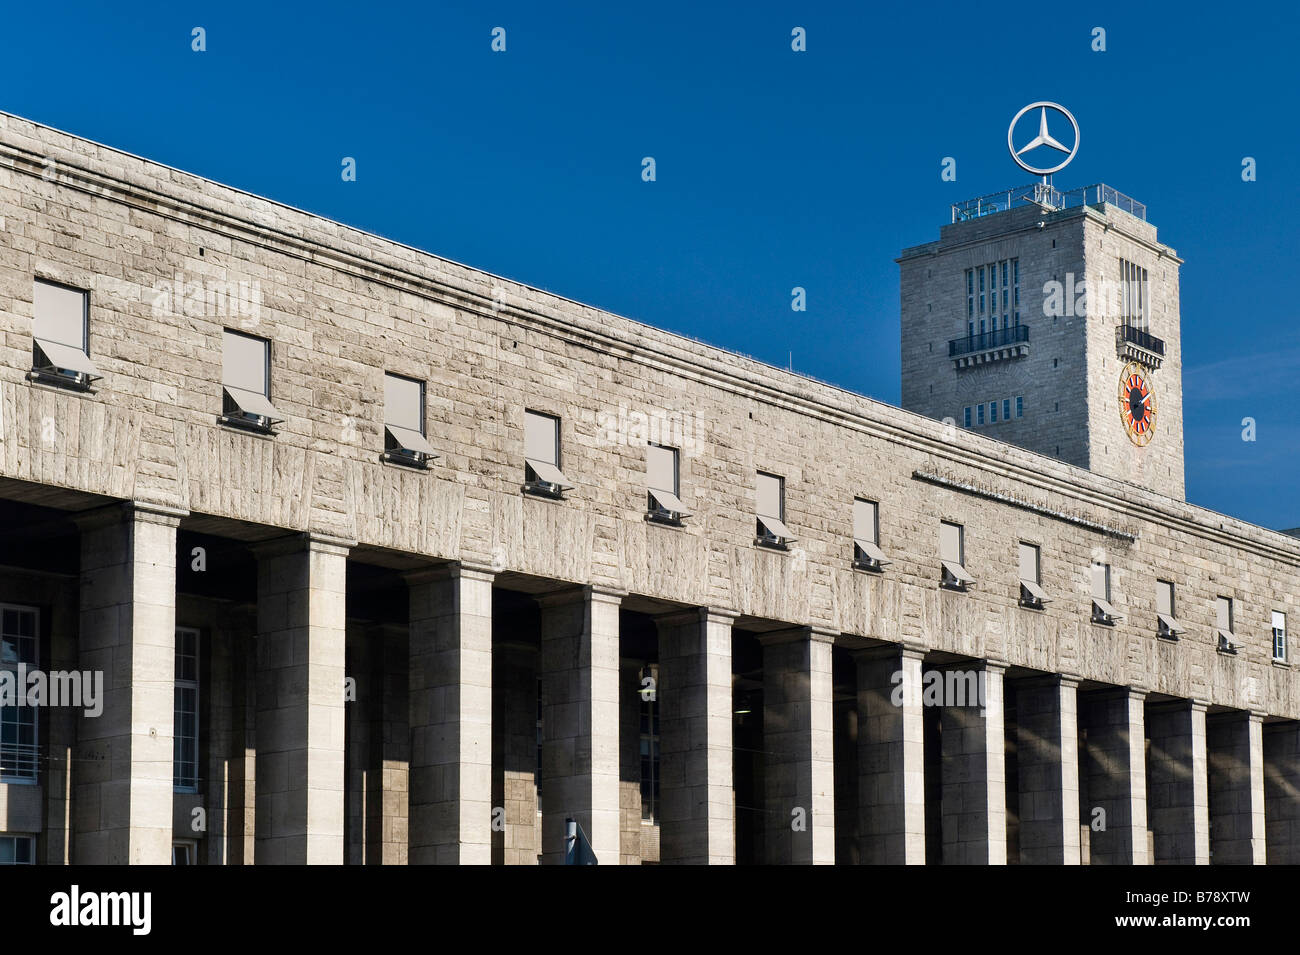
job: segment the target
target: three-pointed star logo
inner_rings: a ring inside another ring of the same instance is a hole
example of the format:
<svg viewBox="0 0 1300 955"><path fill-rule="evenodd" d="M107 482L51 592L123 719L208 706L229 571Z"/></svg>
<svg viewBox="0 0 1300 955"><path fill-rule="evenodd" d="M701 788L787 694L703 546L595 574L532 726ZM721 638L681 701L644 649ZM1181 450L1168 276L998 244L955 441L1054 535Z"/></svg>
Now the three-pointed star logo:
<svg viewBox="0 0 1300 955"><path fill-rule="evenodd" d="M1045 106L1040 108L1040 125L1038 135L1025 146L1015 152L1017 156L1021 155L1030 150L1045 145L1064 153L1069 154L1071 151L1048 133L1047 110Z"/></svg>
<svg viewBox="0 0 1300 955"><path fill-rule="evenodd" d="M1070 112L1058 104L1045 101L1040 101L1031 104L1020 110L1013 119L1008 130L1008 147L1014 161L1025 170L1038 175L1046 175L1060 170L1072 160L1078 149L1080 137L1078 123ZM1023 146L1017 149L1014 144L1013 139L1016 126L1020 119L1035 109L1039 109L1039 127L1037 136ZM1047 114L1049 110L1059 113L1068 120L1074 131L1074 144L1072 148L1067 147L1050 133ZM1067 155L1059 164L1049 167L1038 167L1031 165L1021 158L1025 154L1041 147L1046 147Z"/></svg>

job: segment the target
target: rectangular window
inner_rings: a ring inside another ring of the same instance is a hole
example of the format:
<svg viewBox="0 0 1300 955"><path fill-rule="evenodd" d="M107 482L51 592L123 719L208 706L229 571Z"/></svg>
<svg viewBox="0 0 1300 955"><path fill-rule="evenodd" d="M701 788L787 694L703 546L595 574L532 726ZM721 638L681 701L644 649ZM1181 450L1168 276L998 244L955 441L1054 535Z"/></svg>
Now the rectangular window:
<svg viewBox="0 0 1300 955"><path fill-rule="evenodd" d="M785 524L784 497L784 478L758 471L756 481L756 494L757 542L765 545L782 547L795 539Z"/></svg>
<svg viewBox="0 0 1300 955"><path fill-rule="evenodd" d="M1003 399L1002 406L1002 414L1003 420L1010 420L1011 416L1011 399Z"/></svg>
<svg viewBox="0 0 1300 955"><path fill-rule="evenodd" d="M267 432L284 418L270 402L270 340L227 329L223 333L223 422Z"/></svg>
<svg viewBox="0 0 1300 955"><path fill-rule="evenodd" d="M173 843L172 856L172 865L177 866L190 866L196 864L196 843L188 841L179 841Z"/></svg>
<svg viewBox="0 0 1300 955"><path fill-rule="evenodd" d="M642 822L653 822L657 820L660 801L659 745L660 719L655 694L639 694L640 706L639 747ZM657 681L657 666L649 665L640 670L641 686L654 686L658 683L645 683L646 678Z"/></svg>
<svg viewBox="0 0 1300 955"><path fill-rule="evenodd" d="M1148 272L1134 263L1120 258L1122 293L1122 323L1144 330L1148 327Z"/></svg>
<svg viewBox="0 0 1300 955"><path fill-rule="evenodd" d="M174 749L173 765L174 771L174 790L183 793L197 793L199 778L199 630L179 627L175 630Z"/></svg>
<svg viewBox="0 0 1300 955"><path fill-rule="evenodd" d="M1109 564L1098 562L1094 562L1091 566L1091 587L1093 611L1092 616L1093 622L1108 625L1114 625L1121 617L1110 603L1111 597L1111 569Z"/></svg>
<svg viewBox="0 0 1300 955"><path fill-rule="evenodd" d="M27 706L25 695L15 701L18 705L0 706L0 782L35 782L38 770L38 707ZM32 670L39 668L39 615L36 608L4 604L0 606L0 670L9 671L16 687L20 666Z"/></svg>
<svg viewBox="0 0 1300 955"><path fill-rule="evenodd" d="M425 418L425 383L421 381L386 372L384 377L385 391L385 458L396 463L425 467L428 460L437 456L426 439Z"/></svg>
<svg viewBox="0 0 1300 955"><path fill-rule="evenodd" d="M33 376L43 381L88 388L92 381L102 377L88 356L88 334L89 292L38 279L34 282L33 305Z"/></svg>
<svg viewBox="0 0 1300 955"><path fill-rule="evenodd" d="M677 449L651 444L647 448L648 517L669 522L678 522L689 514L679 497L679 453Z"/></svg>
<svg viewBox="0 0 1300 955"><path fill-rule="evenodd" d="M1234 602L1232 598L1219 595L1216 599L1216 633L1218 641L1218 647L1222 652L1235 653L1237 649L1234 627Z"/></svg>
<svg viewBox="0 0 1300 955"><path fill-rule="evenodd" d="M1272 611L1271 616L1271 623L1273 642L1272 660L1285 662L1287 658L1286 623L1286 616L1284 612Z"/></svg>
<svg viewBox="0 0 1300 955"><path fill-rule="evenodd" d="M530 410L525 410L525 490L559 497L564 490L573 488L561 470L560 419L555 416Z"/></svg>
<svg viewBox="0 0 1300 955"><path fill-rule="evenodd" d="M853 515L854 525L854 565L862 569L878 570L890 562L879 546L879 506L877 502L865 499L855 498Z"/></svg>
<svg viewBox="0 0 1300 955"><path fill-rule="evenodd" d="M942 572L941 579L943 586L963 590L974 583L974 579L966 570L964 564L964 526L941 520L940 529L940 552Z"/></svg>
<svg viewBox="0 0 1300 955"><path fill-rule="evenodd" d="M1157 631L1159 636L1176 639L1178 634L1184 632L1184 628L1177 621L1175 610L1175 588L1172 582L1164 580L1157 580L1156 587Z"/></svg>
<svg viewBox="0 0 1300 955"><path fill-rule="evenodd" d="M963 411L964 427L968 429L972 426L972 410L970 406L966 406Z"/></svg>
<svg viewBox="0 0 1300 955"><path fill-rule="evenodd" d="M0 834L0 865L35 865L35 837L30 835Z"/></svg>
<svg viewBox="0 0 1300 955"><path fill-rule="evenodd" d="M1024 542L1019 542L1019 575L1022 605L1038 608L1050 600L1041 585L1040 549L1038 545Z"/></svg>
<svg viewBox="0 0 1300 955"><path fill-rule="evenodd" d="M985 407L982 403L977 406L977 424L981 426L985 424Z"/></svg>
<svg viewBox="0 0 1300 955"><path fill-rule="evenodd" d="M998 404L995 400L989 403L989 419L990 423L997 423L998 419Z"/></svg>
<svg viewBox="0 0 1300 955"><path fill-rule="evenodd" d="M1023 396L1017 396L1015 400L1015 417L1020 419L1023 415Z"/></svg>

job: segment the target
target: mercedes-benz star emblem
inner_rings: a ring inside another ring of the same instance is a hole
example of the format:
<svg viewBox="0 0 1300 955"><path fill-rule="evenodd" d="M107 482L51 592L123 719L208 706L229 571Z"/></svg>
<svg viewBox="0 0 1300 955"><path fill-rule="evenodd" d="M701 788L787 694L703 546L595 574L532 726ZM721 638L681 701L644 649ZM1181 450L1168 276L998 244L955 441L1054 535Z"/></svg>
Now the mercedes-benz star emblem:
<svg viewBox="0 0 1300 955"><path fill-rule="evenodd" d="M1073 159L1079 148L1080 136L1079 126L1075 118L1069 111L1059 104L1047 101L1037 101L1023 108L1015 115L1008 129L1008 147L1013 159L1020 167L1033 174L1046 176L1062 169ZM1017 123L1028 113L1036 109L1040 110L1038 133L1033 139L1019 149L1015 146L1013 139ZM1050 134L1048 127L1048 110L1064 115L1073 128L1073 148L1068 148ZM1040 147L1045 147L1066 154L1066 158L1057 165L1046 168L1040 168L1029 164L1022 159L1022 155Z"/></svg>

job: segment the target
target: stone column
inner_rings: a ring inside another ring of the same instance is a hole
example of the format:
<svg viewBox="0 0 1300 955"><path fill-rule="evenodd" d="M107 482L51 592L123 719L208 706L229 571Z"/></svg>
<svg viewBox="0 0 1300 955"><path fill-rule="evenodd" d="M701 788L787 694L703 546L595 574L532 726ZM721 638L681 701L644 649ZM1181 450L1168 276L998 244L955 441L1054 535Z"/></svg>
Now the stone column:
<svg viewBox="0 0 1300 955"><path fill-rule="evenodd" d="M1145 690L1119 689L1086 695L1083 714L1088 733L1085 761L1090 812L1100 809L1104 815L1098 818L1103 827L1097 829L1091 816L1083 819L1083 824L1090 827L1090 864L1150 864L1147 843L1147 803L1144 714Z"/></svg>
<svg viewBox="0 0 1300 955"><path fill-rule="evenodd" d="M733 777L733 701L731 665L732 613L699 608L656 618L659 638L659 684L656 691L661 713L660 760L661 781L660 858L662 863L735 864L735 819Z"/></svg>
<svg viewBox="0 0 1300 955"><path fill-rule="evenodd" d="M492 813L492 572L462 564L452 564L406 575L409 592L409 706L410 758L408 770L408 860L410 864L490 864Z"/></svg>
<svg viewBox="0 0 1300 955"><path fill-rule="evenodd" d="M493 863L507 865L536 865L541 851L538 835L537 723L538 713L538 648L533 644L510 641L493 644L493 715L494 757L493 812L500 810L500 822L493 827Z"/></svg>
<svg viewBox="0 0 1300 955"><path fill-rule="evenodd" d="M258 561L257 715L255 859L258 864L343 864L344 858L345 810L345 615L348 542L313 534L306 534L259 545L253 549Z"/></svg>
<svg viewBox="0 0 1300 955"><path fill-rule="evenodd" d="M543 862L561 865L565 854L565 819L574 817L585 833L600 865L618 865L620 858L619 761L619 611L621 595L587 586L544 596L538 600L541 610L541 667L543 710L542 795L543 805Z"/></svg>
<svg viewBox="0 0 1300 955"><path fill-rule="evenodd" d="M942 839L944 864L1007 864L1005 753L1003 680L1006 664L987 660L974 670L970 664L945 670L945 686L951 673L967 678L953 684L962 699L945 699L941 712L942 766Z"/></svg>
<svg viewBox="0 0 1300 955"><path fill-rule="evenodd" d="M102 677L102 712L89 717L77 709L76 761L72 772L73 862L79 864L170 864L173 835L173 762L176 545L177 527L185 512L160 506L135 502L107 507L80 519L80 615L79 668Z"/></svg>
<svg viewBox="0 0 1300 955"><path fill-rule="evenodd" d="M923 649L893 646L886 648L858 651L854 655L857 664L859 785L861 848L860 857L864 864L925 864L925 841L924 736L922 714L922 671Z"/></svg>
<svg viewBox="0 0 1300 955"><path fill-rule="evenodd" d="M1046 678L1027 681L1017 687L1017 746L1020 804L1020 857L1023 864L1080 864L1077 698L1077 680L1067 676L1054 675Z"/></svg>
<svg viewBox="0 0 1300 955"><path fill-rule="evenodd" d="M1264 784L1267 862L1271 864L1300 864L1300 722L1292 720L1275 722L1263 726Z"/></svg>
<svg viewBox="0 0 1300 955"><path fill-rule="evenodd" d="M1266 864L1262 713L1253 711L1218 714L1207 718L1208 792L1211 861L1216 864Z"/></svg>
<svg viewBox="0 0 1300 955"><path fill-rule="evenodd" d="M1146 724L1149 743L1147 770L1148 817L1153 834L1154 862L1158 864L1208 864L1210 859L1206 735L1206 704L1201 701L1176 701L1171 703L1149 704L1146 709Z"/></svg>
<svg viewBox="0 0 1300 955"><path fill-rule="evenodd" d="M832 647L837 633L807 626L759 636L763 649L764 695L764 778L766 814L765 853L768 864L834 864L834 821Z"/></svg>

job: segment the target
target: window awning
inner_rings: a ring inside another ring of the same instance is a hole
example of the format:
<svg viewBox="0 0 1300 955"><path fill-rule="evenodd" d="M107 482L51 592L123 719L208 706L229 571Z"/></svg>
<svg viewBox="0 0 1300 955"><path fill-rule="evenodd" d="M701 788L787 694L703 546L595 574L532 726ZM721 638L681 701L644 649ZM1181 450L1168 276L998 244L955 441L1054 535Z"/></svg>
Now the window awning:
<svg viewBox="0 0 1300 955"><path fill-rule="evenodd" d="M1122 615L1118 614L1113 606L1108 601L1095 597L1093 599L1094 606L1099 613L1108 618L1117 620L1122 619Z"/></svg>
<svg viewBox="0 0 1300 955"><path fill-rule="evenodd" d="M263 394L228 385L223 387L227 394L243 413L262 416L276 422L281 422L285 419Z"/></svg>
<svg viewBox="0 0 1300 955"><path fill-rule="evenodd" d="M676 495L671 492L657 489L650 487L649 492L660 506L668 511L676 513L682 517L689 516L689 513Z"/></svg>
<svg viewBox="0 0 1300 955"><path fill-rule="evenodd" d="M974 583L975 579L970 575L962 565L954 561L949 560L945 560L941 562L944 569L953 580L959 583L966 584Z"/></svg>
<svg viewBox="0 0 1300 955"><path fill-rule="evenodd" d="M436 457L434 450L422 434L412 429L386 423L385 428L400 447L405 450L424 454L431 457Z"/></svg>
<svg viewBox="0 0 1300 955"><path fill-rule="evenodd" d="M81 349L46 339L36 338L35 343L48 360L50 367L73 371L93 377L102 377L93 363Z"/></svg>
<svg viewBox="0 0 1300 955"><path fill-rule="evenodd" d="M796 539L785 524L778 518L759 515L756 518L769 533L783 541L792 541Z"/></svg>
<svg viewBox="0 0 1300 955"><path fill-rule="evenodd" d="M1021 578L1020 583L1027 593L1035 600L1041 603L1049 602L1052 598L1050 598L1040 584L1036 581L1026 578Z"/></svg>
<svg viewBox="0 0 1300 955"><path fill-rule="evenodd" d="M1158 613L1158 619L1168 632L1173 633L1181 633L1186 632L1184 627L1179 624L1177 620L1170 615L1163 613Z"/></svg>
<svg viewBox="0 0 1300 955"><path fill-rule="evenodd" d="M855 537L854 542L868 560L878 564L883 565L891 562L877 544L864 538Z"/></svg>
<svg viewBox="0 0 1300 955"><path fill-rule="evenodd" d="M526 458L526 462L540 481L567 489L572 489L573 486L555 465L535 458Z"/></svg>

